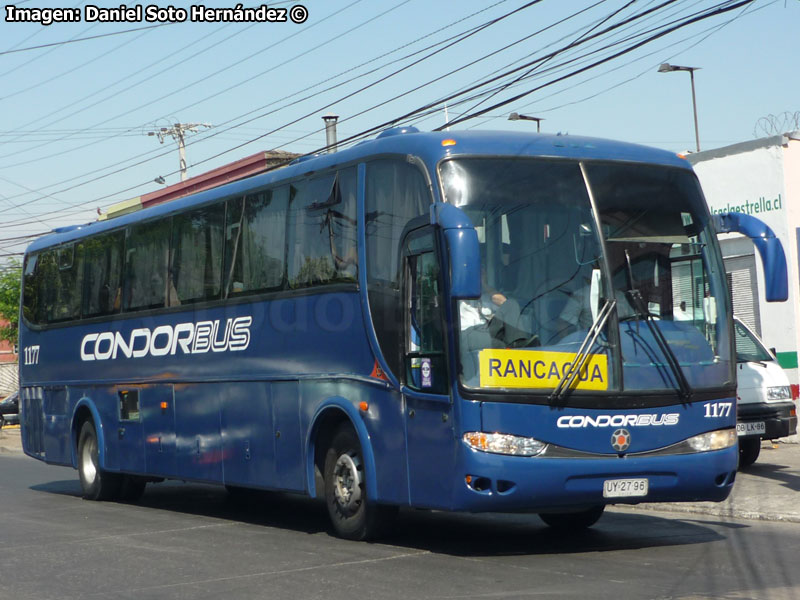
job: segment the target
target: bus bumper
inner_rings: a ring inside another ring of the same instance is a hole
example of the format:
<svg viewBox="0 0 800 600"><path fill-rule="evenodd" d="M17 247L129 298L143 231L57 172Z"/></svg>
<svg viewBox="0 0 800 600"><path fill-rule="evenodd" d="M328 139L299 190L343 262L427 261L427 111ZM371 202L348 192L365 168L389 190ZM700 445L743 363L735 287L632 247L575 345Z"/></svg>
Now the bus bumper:
<svg viewBox="0 0 800 600"><path fill-rule="evenodd" d="M570 509L605 504L634 504L645 502L724 501L732 490L738 462L738 447L734 446L723 450L693 454L643 457L618 457L575 459L504 456L465 449L462 471L454 487L454 509L474 512L491 511L536 511L559 509ZM647 494L643 496L604 497L604 481L620 479L647 479Z"/></svg>

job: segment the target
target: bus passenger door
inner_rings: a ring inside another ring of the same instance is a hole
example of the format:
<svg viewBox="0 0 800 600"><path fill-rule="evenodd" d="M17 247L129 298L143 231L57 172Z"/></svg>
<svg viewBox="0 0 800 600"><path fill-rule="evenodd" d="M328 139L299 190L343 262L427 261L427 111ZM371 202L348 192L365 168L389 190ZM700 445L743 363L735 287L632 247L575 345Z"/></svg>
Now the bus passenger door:
<svg viewBox="0 0 800 600"><path fill-rule="evenodd" d="M406 410L409 484L410 501L414 505L432 507L446 507L450 505L452 472L455 461L455 450L451 400L448 391L448 381L444 334L444 307L440 269L433 228L425 227L409 233L405 240L403 256L404 268L404 395Z"/></svg>

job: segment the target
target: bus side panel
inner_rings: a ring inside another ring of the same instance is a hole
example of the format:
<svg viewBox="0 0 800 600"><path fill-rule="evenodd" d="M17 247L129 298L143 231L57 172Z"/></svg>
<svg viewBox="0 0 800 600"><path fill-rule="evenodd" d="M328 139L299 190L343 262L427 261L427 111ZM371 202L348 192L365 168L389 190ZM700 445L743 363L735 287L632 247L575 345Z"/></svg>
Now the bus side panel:
<svg viewBox="0 0 800 600"><path fill-rule="evenodd" d="M273 427L270 387L269 382L228 383L223 403L221 418L225 484L256 487L270 487L275 480L275 435Z"/></svg>
<svg viewBox="0 0 800 600"><path fill-rule="evenodd" d="M72 465L72 453L70 443L70 423L68 410L69 406L69 396L73 395L72 390L68 391L66 386L49 386L44 388L43 398L44 430L44 444L45 460L49 463L67 465Z"/></svg>
<svg viewBox="0 0 800 600"><path fill-rule="evenodd" d="M302 382L303 404L303 431L308 432L313 425L313 420L325 404L340 405L350 421L360 420L362 424L352 423L357 432L362 431L360 436L367 465L372 461L374 465L374 472L367 473L368 477L375 477L376 498L379 502L391 504L408 504L408 487L402 397L397 391L371 384L342 380L338 381L318 382L309 381ZM360 410L360 402L368 403L368 411ZM316 496L321 498L325 491L316 489ZM306 460L312 461L314 456L307 456ZM310 444L315 444L317 440L310 440Z"/></svg>
<svg viewBox="0 0 800 600"><path fill-rule="evenodd" d="M228 384L206 383L208 384L174 384L174 403L177 440L177 464L179 477L200 481L223 482L222 455L222 443L220 431L220 413L222 398Z"/></svg>
<svg viewBox="0 0 800 600"><path fill-rule="evenodd" d="M76 397L71 413L72 418L76 418L74 413L76 405L93 406L95 413L92 418L98 435L98 445L102 442L102 446L98 448L100 464L104 470L116 471L120 469L120 442L124 437L124 430L120 430L119 417L116 400L116 387L95 387L79 390L75 388L71 389ZM81 425L77 424L74 441L77 446L80 437Z"/></svg>
<svg viewBox="0 0 800 600"><path fill-rule="evenodd" d="M38 459L44 459L44 423L43 400L43 388L35 385L30 387L22 387L20 393L20 419L22 426L22 443L23 451L28 455Z"/></svg>
<svg viewBox="0 0 800 600"><path fill-rule="evenodd" d="M407 467L407 452L404 416L404 398L397 390L376 388L372 386L362 386L363 395L370 407L363 419L370 436L370 440L375 458L377 493L377 500L384 503L409 505L409 479Z"/></svg>
<svg viewBox="0 0 800 600"><path fill-rule="evenodd" d="M272 415L275 432L273 436L276 475L275 480L276 487L287 490L302 491L306 489L303 465L304 461L303 441L305 437L300 427L300 387L298 381L287 381L271 383L272 409Z"/></svg>

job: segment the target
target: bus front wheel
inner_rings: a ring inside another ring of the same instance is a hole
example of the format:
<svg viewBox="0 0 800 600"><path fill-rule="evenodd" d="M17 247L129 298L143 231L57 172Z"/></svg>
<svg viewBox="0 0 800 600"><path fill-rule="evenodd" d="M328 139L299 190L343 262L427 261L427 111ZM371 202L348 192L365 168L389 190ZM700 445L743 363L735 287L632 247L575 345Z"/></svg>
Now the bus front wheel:
<svg viewBox="0 0 800 600"><path fill-rule="evenodd" d="M564 531L576 531L588 528L595 524L600 518L604 512L605 506L601 505L583 511L567 513L542 513L538 515L549 527Z"/></svg>
<svg viewBox="0 0 800 600"><path fill-rule="evenodd" d="M90 500L108 500L118 497L122 481L120 475L102 470L99 466L99 451L97 434L93 421L87 420L82 425L78 440L78 470L84 498Z"/></svg>
<svg viewBox="0 0 800 600"><path fill-rule="evenodd" d="M373 539L383 533L391 522L396 512L396 507L382 506L370 501L367 496L364 462L361 447L357 436L352 428L347 426L339 429L333 437L326 455L324 467L325 497L328 512L336 534L344 539L359 540Z"/></svg>

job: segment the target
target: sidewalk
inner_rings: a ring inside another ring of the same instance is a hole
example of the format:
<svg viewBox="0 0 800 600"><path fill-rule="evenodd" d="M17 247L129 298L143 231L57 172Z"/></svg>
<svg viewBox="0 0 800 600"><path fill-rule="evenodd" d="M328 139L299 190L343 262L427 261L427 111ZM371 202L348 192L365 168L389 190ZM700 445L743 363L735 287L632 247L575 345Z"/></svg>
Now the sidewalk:
<svg viewBox="0 0 800 600"><path fill-rule="evenodd" d="M7 425L0 430L0 455L15 453L21 454L22 452L20 436L20 430L19 425L11 426Z"/></svg>
<svg viewBox="0 0 800 600"><path fill-rule="evenodd" d="M733 491L726 501L719 503L710 502L642 504L626 508L636 510L654 510L670 512L694 513L725 517L774 521L800 522L800 444L779 442L774 447L771 442L763 441L759 458L753 465L737 473L736 480Z"/></svg>
<svg viewBox="0 0 800 600"><path fill-rule="evenodd" d="M703 514L716 516L775 521L800 522L800 443L779 443L774 446L769 442L762 442L762 450L757 462L749 468L738 473L732 494L725 502L719 503L706 502L686 503L645 503L633 506L619 505L614 509L629 510L656 510L666 512ZM16 426L3 428L0 432L0 456L12 454L21 455L20 428Z"/></svg>

